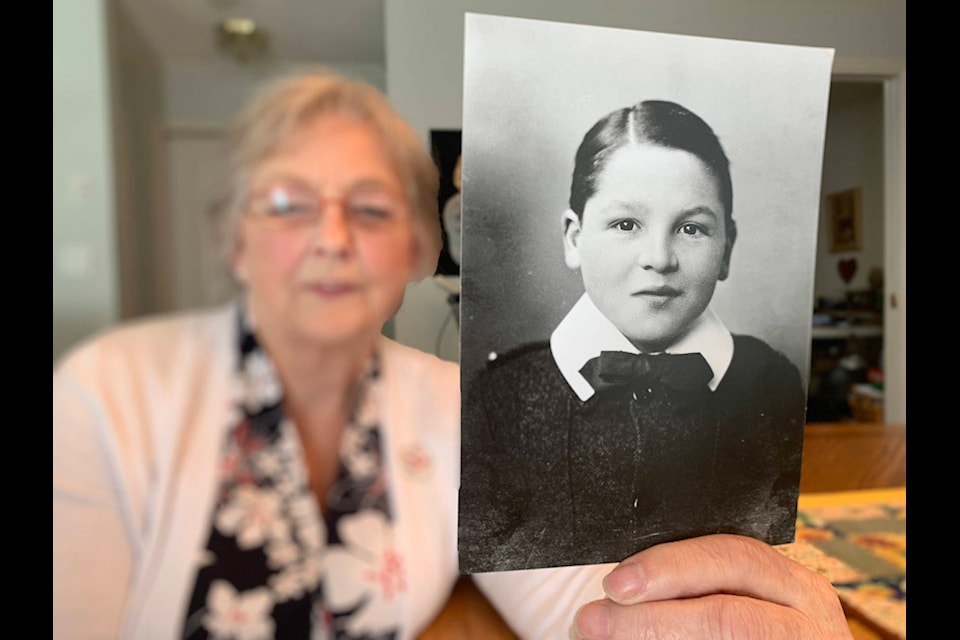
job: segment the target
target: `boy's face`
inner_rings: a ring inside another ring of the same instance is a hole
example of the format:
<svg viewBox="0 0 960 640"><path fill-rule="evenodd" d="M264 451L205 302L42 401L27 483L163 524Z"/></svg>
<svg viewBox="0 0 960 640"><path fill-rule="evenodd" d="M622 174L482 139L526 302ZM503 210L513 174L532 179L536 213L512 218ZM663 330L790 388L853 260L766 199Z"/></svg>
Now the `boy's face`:
<svg viewBox="0 0 960 640"><path fill-rule="evenodd" d="M612 153L600 176L596 193L587 201L581 222L572 210L563 214L566 261L569 268L580 269L585 289L594 305L634 344L643 351L662 351L682 336L707 307L727 260L725 215L715 180L701 160L689 152L651 145L624 147Z"/></svg>

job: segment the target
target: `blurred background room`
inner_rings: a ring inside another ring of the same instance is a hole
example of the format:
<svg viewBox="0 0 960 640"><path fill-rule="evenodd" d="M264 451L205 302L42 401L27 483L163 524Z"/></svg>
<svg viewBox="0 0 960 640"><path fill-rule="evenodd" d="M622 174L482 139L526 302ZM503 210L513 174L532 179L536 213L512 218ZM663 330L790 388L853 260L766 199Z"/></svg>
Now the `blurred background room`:
<svg viewBox="0 0 960 640"><path fill-rule="evenodd" d="M845 0L839 3L757 2L750 0L647 0L638 3L557 1L321 0L168 0L159 3L142 0L55 0L53 19L53 358L87 335L125 318L222 302L234 293L233 285L200 229L216 176L225 124L255 88L272 75L320 64L380 87L429 144L432 136L461 130L463 13L469 11L715 37L832 47L836 49L822 182L823 198L812 314L809 420L905 421L905 6L902 0ZM384 330L399 340L453 361L458 359L458 278L446 250L438 276L410 288L402 310Z"/></svg>

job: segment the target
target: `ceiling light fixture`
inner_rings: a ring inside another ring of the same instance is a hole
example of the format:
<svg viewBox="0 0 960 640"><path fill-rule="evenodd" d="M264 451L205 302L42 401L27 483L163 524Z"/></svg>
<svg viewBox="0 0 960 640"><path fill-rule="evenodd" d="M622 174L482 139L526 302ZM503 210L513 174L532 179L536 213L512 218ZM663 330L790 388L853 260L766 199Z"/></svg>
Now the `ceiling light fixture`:
<svg viewBox="0 0 960 640"><path fill-rule="evenodd" d="M254 20L247 18L228 18L217 25L215 31L219 46L223 50L229 53L239 62L246 63L256 58L262 57L267 51L268 38L265 32Z"/></svg>

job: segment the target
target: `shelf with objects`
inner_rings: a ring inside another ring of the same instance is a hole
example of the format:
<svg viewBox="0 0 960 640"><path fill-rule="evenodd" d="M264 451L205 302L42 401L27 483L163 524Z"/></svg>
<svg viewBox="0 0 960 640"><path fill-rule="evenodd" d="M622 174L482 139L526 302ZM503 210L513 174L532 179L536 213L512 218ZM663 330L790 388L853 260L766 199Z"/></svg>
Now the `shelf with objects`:
<svg viewBox="0 0 960 640"><path fill-rule="evenodd" d="M807 422L838 422L849 421L883 423L883 382L882 359L883 338L882 291L871 290L853 291L837 302L819 298L813 316L810 380L808 398Z"/></svg>

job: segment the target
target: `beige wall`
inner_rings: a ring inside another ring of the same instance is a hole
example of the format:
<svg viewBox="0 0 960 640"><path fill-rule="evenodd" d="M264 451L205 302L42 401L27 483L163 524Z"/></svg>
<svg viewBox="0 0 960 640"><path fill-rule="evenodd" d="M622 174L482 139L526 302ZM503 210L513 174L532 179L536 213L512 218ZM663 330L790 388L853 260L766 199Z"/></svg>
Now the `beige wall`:
<svg viewBox="0 0 960 640"><path fill-rule="evenodd" d="M794 0L639 0L627 2L616 0L426 0L389 0L385 5L387 91L392 102L425 137L431 128L461 128L463 69L463 25L465 11L682 34L835 48L838 58L906 58L906 0L838 0L831 2L809 2Z"/></svg>

